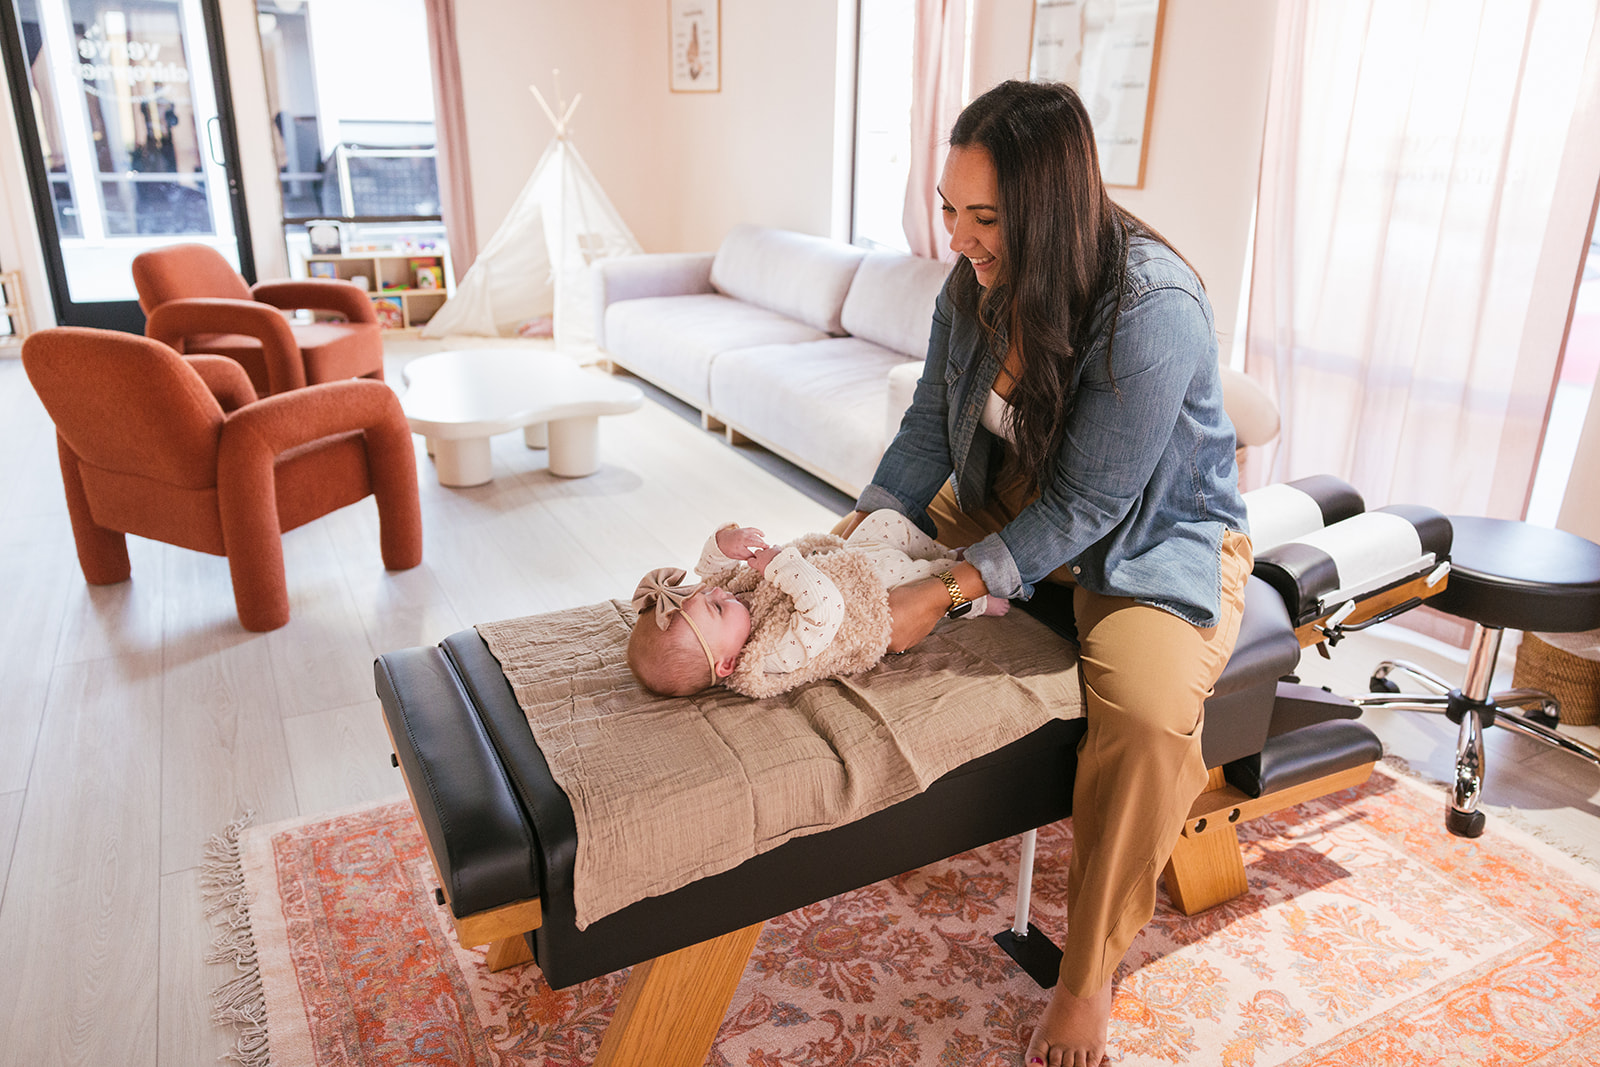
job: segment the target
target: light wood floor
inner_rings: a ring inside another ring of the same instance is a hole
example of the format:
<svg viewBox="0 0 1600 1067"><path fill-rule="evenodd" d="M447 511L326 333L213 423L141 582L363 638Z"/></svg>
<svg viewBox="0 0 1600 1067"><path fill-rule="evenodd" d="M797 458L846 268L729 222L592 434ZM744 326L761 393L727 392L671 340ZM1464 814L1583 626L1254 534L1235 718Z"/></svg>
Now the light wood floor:
<svg viewBox="0 0 1600 1067"><path fill-rule="evenodd" d="M52 428L15 359L0 358L0 955L0 1064L213 1064L230 1040L209 1023L209 992L231 972L200 962L212 933L202 914L197 871L204 840L248 808L262 823L401 795L373 691L371 661L386 650L435 641L474 622L556 609L626 594L649 567L692 561L709 527L732 518L758 525L776 540L829 525L849 501L754 448L730 449L670 404L602 421L602 470L586 480L557 480L515 434L495 439L495 482L472 490L442 490L421 457L426 562L408 573L383 572L370 500L293 532L284 539L294 618L279 632L254 636L237 627L225 561L132 538L133 579L115 587L88 588L77 569L59 481ZM1519 805L1554 836L1600 853L1600 775L1504 737L1491 750L1489 799ZM1392 746L1430 774L1448 773L1449 724L1397 719L1382 727ZM1365 635L1340 648L1340 661L1359 674L1389 648Z"/></svg>

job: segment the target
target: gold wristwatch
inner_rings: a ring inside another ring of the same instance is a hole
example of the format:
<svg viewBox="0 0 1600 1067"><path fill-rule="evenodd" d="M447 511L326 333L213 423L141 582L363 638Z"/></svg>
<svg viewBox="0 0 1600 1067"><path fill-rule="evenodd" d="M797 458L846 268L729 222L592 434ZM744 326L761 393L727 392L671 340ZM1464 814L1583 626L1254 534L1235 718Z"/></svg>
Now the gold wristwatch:
<svg viewBox="0 0 1600 1067"><path fill-rule="evenodd" d="M959 584L951 571L947 570L938 576L944 584L950 597L951 605L946 614L951 617L960 617L966 614L970 607L971 601L962 591Z"/></svg>

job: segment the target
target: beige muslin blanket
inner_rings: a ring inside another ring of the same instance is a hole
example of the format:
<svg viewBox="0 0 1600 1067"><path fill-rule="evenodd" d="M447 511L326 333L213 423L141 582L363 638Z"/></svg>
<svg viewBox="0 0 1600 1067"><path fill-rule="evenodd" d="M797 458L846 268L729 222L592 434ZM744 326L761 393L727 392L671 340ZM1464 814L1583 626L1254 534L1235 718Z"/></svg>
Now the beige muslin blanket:
<svg viewBox="0 0 1600 1067"><path fill-rule="evenodd" d="M773 698L754 700L717 688L690 698L658 698L639 687L626 666L625 649L633 617L628 605L614 600L564 612L477 625L476 629L501 664L554 776L571 803L578 831L573 890L579 929L647 896L659 895L729 869L792 838L851 822L916 794L950 770L1026 735L1051 720L1082 715L1082 695L1073 647L1020 610L1003 617L943 622L911 652L849 678L819 681Z"/></svg>

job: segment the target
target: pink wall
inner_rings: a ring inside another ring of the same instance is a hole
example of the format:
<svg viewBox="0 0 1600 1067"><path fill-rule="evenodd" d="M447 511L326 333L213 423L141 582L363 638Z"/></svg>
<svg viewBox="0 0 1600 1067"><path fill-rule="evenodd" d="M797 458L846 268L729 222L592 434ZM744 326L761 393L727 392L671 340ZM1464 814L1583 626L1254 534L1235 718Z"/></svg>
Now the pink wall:
<svg viewBox="0 0 1600 1067"><path fill-rule="evenodd" d="M552 134L527 86L535 81L548 93L558 68L564 95L584 94L574 122L574 141L647 251L713 249L730 227L743 220L827 235L835 215L835 120L840 6L852 14L854 0L722 0L722 92L675 95L668 90L667 0L525 0L458 0L458 18L479 240L484 243L503 219ZM1253 195L1271 42L1273 0L1168 0L1146 189L1118 193L1120 199L1172 238L1205 276L1224 334L1232 327ZM1025 75L1032 0L976 0L974 79L979 90L1008 76ZM251 0L223 0L240 110L260 111L261 76ZM270 156L241 145L260 249L271 248L274 220L264 200L277 194ZM8 262L42 266L28 213L0 220L0 251ZM0 188L25 189L12 132L0 154ZM385 91L405 91L402 71ZM30 294L43 293L42 272Z"/></svg>
<svg viewBox="0 0 1600 1067"><path fill-rule="evenodd" d="M583 4L545 0L516 5L460 0L458 19L480 244L493 233L531 172L552 131L526 86L535 81L548 96L558 67L564 95L584 94L574 125L573 141L646 251L713 249L732 224L751 221L826 234L831 200L836 5L820 2L797 5L731 0L722 3L722 92L680 95L669 91L667 0L585 0Z"/></svg>
<svg viewBox="0 0 1600 1067"><path fill-rule="evenodd" d="M722 92L713 95L669 92L666 0L589 0L582 4L540 0L518 5L462 0L458 8L480 243L496 229L549 139L549 125L525 87L531 80L549 89L552 68L561 68L564 93L583 92L573 140L642 244L649 251L712 249L733 224L748 221L826 235L832 219L839 4L822 0L789 5L765 0L722 0ZM1168 0L1144 189L1114 191L1119 200L1166 234L1198 268L1206 280L1226 347L1231 339L1253 203L1273 34L1273 0ZM975 0L974 90L1026 73L1033 0Z"/></svg>
<svg viewBox="0 0 1600 1067"><path fill-rule="evenodd" d="M1144 188L1111 190L1115 199L1163 233L1194 264L1204 279L1222 337L1224 360L1231 344L1255 197L1275 24L1275 0L1166 0ZM1033 0L977 0L979 16L974 28L973 89L975 94L1009 77L1027 77Z"/></svg>

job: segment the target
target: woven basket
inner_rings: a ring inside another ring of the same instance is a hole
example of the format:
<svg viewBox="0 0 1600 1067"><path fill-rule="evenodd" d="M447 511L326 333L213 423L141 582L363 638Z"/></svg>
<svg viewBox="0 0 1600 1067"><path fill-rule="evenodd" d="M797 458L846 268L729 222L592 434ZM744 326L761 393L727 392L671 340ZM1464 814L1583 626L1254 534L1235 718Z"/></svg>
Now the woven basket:
<svg viewBox="0 0 1600 1067"><path fill-rule="evenodd" d="M1568 634L1525 634L1518 652L1513 681L1515 687L1539 689L1551 693L1561 702L1560 722L1572 725L1592 725L1600 723L1600 630Z"/></svg>

